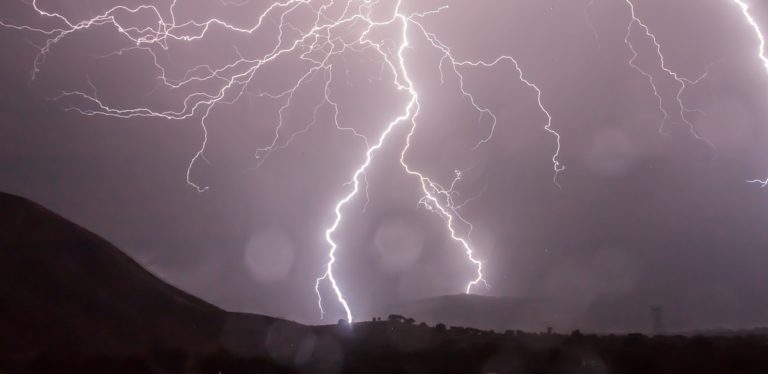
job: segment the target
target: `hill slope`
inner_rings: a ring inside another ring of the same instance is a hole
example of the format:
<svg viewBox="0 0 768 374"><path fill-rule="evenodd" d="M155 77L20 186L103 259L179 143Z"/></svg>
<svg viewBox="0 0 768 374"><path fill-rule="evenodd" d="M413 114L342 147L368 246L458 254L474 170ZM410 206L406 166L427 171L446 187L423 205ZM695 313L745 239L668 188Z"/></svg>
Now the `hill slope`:
<svg viewBox="0 0 768 374"><path fill-rule="evenodd" d="M0 193L0 305L0 351L15 354L33 353L38 351L67 349L79 351L120 352L144 351L159 346L182 346L188 349L210 350L230 315L222 310L171 286L151 274L107 241L25 198ZM247 319L252 326L260 317L231 316L238 320Z"/></svg>

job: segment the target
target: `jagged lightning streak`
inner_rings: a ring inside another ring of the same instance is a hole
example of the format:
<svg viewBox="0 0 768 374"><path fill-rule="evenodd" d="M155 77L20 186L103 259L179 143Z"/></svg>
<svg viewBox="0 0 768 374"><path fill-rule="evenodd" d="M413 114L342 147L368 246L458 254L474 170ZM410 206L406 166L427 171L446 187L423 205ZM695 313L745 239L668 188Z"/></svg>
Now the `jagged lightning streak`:
<svg viewBox="0 0 768 374"><path fill-rule="evenodd" d="M750 26L753 30L758 41L757 54L758 57L761 61L767 73L768 73L768 56L766 56L766 41L761 29L755 18L751 15L750 8L747 3L743 0L731 0L737 5L738 5L746 21Z"/></svg>
<svg viewBox="0 0 768 374"><path fill-rule="evenodd" d="M757 55L766 71L768 74L768 56L766 56L766 42L764 34L762 32L761 28L751 13L748 4L742 0L731 0L737 5L738 5L747 23L753 30L758 41ZM749 183L759 183L761 188L768 186L768 178L763 179L746 180Z"/></svg>
<svg viewBox="0 0 768 374"><path fill-rule="evenodd" d="M435 48L439 49L443 54L440 65L441 77L441 82L444 81L442 68L446 60L450 63L453 73L458 76L460 92L469 99L472 106L480 113L489 115L492 120L492 126L487 136L479 141L475 147L476 148L487 142L492 138L497 122L497 116L491 111L478 105L473 95L465 90L464 85L464 76L459 72L458 68L464 66L481 67L494 67L500 63L506 61L512 63L517 74L519 80L535 91L537 100L538 107L542 113L544 113L547 119L544 129L552 135L553 135L556 141L556 146L551 160L553 165L553 181L556 186L561 189L561 185L557 181L558 174L566 169L559 160L561 149L561 136L552 126L553 118L542 102L542 90L535 84L526 78L522 69L516 59L509 55L505 55L498 57L493 61L489 62L481 60L475 61L459 61L453 55L450 48L441 42L436 35L427 31L420 23L416 22L424 34Z"/></svg>
<svg viewBox="0 0 768 374"><path fill-rule="evenodd" d="M536 98L539 110L546 116L546 122L544 129L554 136L556 144L551 160L553 168L553 182L560 190L562 188L557 179L560 172L565 171L565 166L560 162L561 142L561 134L552 128L553 122L553 117L542 102L542 91L540 87L526 78L522 69L516 59L510 56L505 55L499 57L495 60L491 62L482 61L464 61L455 63L459 66L477 66L492 67L503 61L507 61L512 63L518 75L518 79L536 92Z"/></svg>
<svg viewBox="0 0 768 374"><path fill-rule="evenodd" d="M658 41L654 33L651 32L649 27L636 15L634 3L630 0L624 0L629 8L631 17L630 21L627 25L624 42L633 54L628 63L634 69L648 79L654 96L657 99L659 111L663 114L663 118L658 131L664 135L664 128L671 120L671 116L664 106L664 100L660 91L657 85L657 78L652 74L645 70L634 62L639 57L639 53L631 41L631 37L633 26L636 25L641 29L645 36L652 41L659 63L659 68L675 81L678 86L675 96L676 104L679 111L679 118L688 128L690 133L697 139L704 142L714 150L714 145L708 140L700 135L692 122L688 119L687 114L699 110L688 108L684 103L682 96L688 87L699 83L708 76L708 71L695 79L685 78L667 66L664 55L661 50L661 45Z"/></svg>
<svg viewBox="0 0 768 374"><path fill-rule="evenodd" d="M367 203L367 172L377 151L382 148L397 126L411 123L399 161L407 174L418 178L423 196L419 203L442 218L446 223L450 237L464 249L468 259L476 268L476 276L465 286L468 293L476 284L485 283L482 264L469 243L473 225L458 212L475 197L459 204L455 202L456 186L463 176L459 170L447 189L422 172L415 170L406 162L420 110L419 95L407 69L404 52L410 47L409 32L417 31L444 55L438 67L443 82L444 64L449 63L459 82L459 91L480 115L479 119L491 118L491 131L476 144L474 150L491 140L498 120L490 109L481 106L464 87L464 77L458 69L462 67L492 67L504 61L513 63L520 80L536 91L538 106L548 119L544 128L556 137L556 149L552 159L555 184L559 187L557 176L563 167L559 160L560 136L552 127L552 117L542 103L542 90L525 77L516 60L509 56L502 56L492 62L457 60L446 45L424 27L420 20L449 8L444 6L426 12L407 14L401 10L402 0L397 0L391 15L385 20L374 20L371 15L379 2L374 0L319 1L309 0L286 0L274 2L258 15L255 25L248 28L238 27L216 18L202 22L192 21L177 23L175 10L178 2L173 0L166 12L153 5L115 6L92 18L74 21L58 13L42 9L34 0L30 3L38 15L60 21L64 26L47 29L24 25L15 25L0 19L0 26L45 35L45 42L35 57L30 77L35 80L53 46L68 36L100 26L111 26L132 45L99 57L108 58L136 52L149 53L157 71L158 87L170 90L192 89L175 108L156 109L149 107L123 108L106 103L99 98L97 88L89 78L87 83L92 92L65 91L53 99L80 101L65 108L90 116L101 115L121 118L156 117L172 120L181 120L199 116L204 139L186 169L187 183L202 193L209 188L192 181L192 169L199 159L208 162L205 155L208 138L208 120L215 107L236 103L244 94L279 102L278 117L271 141L256 150L257 168L274 152L289 146L295 138L309 131L318 121L318 111L325 106L332 108L334 128L358 137L366 149L364 160L356 169L346 186L351 188L334 206L334 219L325 231L325 240L330 249L324 273L314 282L322 318L324 311L320 288L323 281L328 281L349 322L353 319L350 306L334 275L338 245L334 238L342 222L344 208L357 197L364 182ZM330 85L334 80L334 58L341 57L345 67L344 52L374 52L381 60L381 71L376 80L382 81L386 71L393 75L392 84L399 91L408 93L409 98L400 115L391 120L373 143L352 127L342 125L339 120L340 105L331 98ZM278 32L271 50L256 58L245 57L236 46L234 60L219 66L202 64L189 69L178 79L171 78L155 49L170 50L170 42L192 42L203 39L211 29L219 27L232 32L252 35L270 25L271 20ZM291 56L309 64L307 70L285 90L277 92L264 91L253 94L246 90L263 67L285 57ZM319 76L324 80L322 100L314 106L311 123L286 134L285 111L292 107L297 93ZM401 35L398 43L388 38L378 42L368 38L376 27L398 26ZM315 18L307 30L292 24L286 19L301 10L310 10ZM123 24L120 20L125 14L148 16L157 25L141 27ZM335 35L362 26L358 36L350 41ZM220 1L223 5L242 6L247 2ZM331 15L332 9L340 5L344 9L336 16ZM205 82L213 87L198 87Z"/></svg>
<svg viewBox="0 0 768 374"><path fill-rule="evenodd" d="M339 301L344 309L348 322L353 322L353 316L348 303L344 297L334 276L333 269L336 259L335 255L339 245L334 241L333 236L342 221L342 209L356 196L360 189L360 180L371 163L374 153L383 146L388 137L396 126L404 122L413 116L414 108L418 107L417 101L418 95L409 77L405 63L404 52L409 45L408 36L408 19L399 13L401 2L399 1L396 8L396 17L402 21L402 41L397 53L398 63L398 68L393 70L399 72L405 84L399 83L396 76L394 80L398 90L406 90L411 97L405 109L404 113L390 122L375 144L367 150L364 163L357 169L352 178L351 183L353 187L351 191L337 203L334 210L335 218L332 224L325 232L325 238L330 247L329 258L325 273L316 280L315 287L322 318L323 310L320 286L322 281L328 279ZM393 67L395 63L390 62Z"/></svg>
<svg viewBox="0 0 768 374"><path fill-rule="evenodd" d="M406 159L407 152L411 146L411 141L416 129L416 120L419 113L418 106L413 118L413 125L406 139L406 145L401 153L400 162L407 173L418 178L424 195L419 203L429 210L435 212L444 219L451 238L463 248L469 261L475 265L476 271L476 276L466 284L465 292L470 293L473 287L481 283L488 284L484 278L482 261L477 258L468 238L471 234L473 227L460 213L461 206L454 203L452 195L455 185L461 177L461 172L457 170L456 177L448 189L444 188L423 173L415 170L407 164ZM479 105L472 94L466 91L464 87L464 77L457 68L464 66L476 66L492 67L503 61L512 62L520 80L536 91L539 109L546 115L547 119L544 129L556 137L556 148L552 158L554 172L553 181L560 188L557 177L564 167L559 161L560 147L560 134L552 128L552 117L542 103L542 92L538 86L525 78L522 70L516 60L510 56L502 56L491 62L481 61L461 61L456 59L449 48L433 33L428 32L424 26L416 20L412 19L413 23L418 26L422 33L434 47L443 52L439 67L441 74L441 82L444 82L444 72L443 67L446 62L450 64L451 69L458 78L460 91L469 101L477 112L490 116L492 124L488 135L477 143L475 149L487 142L492 138L497 122L497 118L493 112ZM463 222L468 228L465 237L459 234L455 225L456 221ZM446 7L436 10L438 12Z"/></svg>

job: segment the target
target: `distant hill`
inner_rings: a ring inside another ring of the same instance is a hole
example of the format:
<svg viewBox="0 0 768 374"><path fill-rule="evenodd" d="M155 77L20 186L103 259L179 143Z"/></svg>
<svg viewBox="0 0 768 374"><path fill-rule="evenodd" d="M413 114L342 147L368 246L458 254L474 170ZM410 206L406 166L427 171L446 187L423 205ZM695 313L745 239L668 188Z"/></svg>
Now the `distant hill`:
<svg viewBox="0 0 768 374"><path fill-rule="evenodd" d="M556 331L569 332L575 329L596 332L647 332L650 322L650 316L648 306L640 302L631 300L620 300L616 298L600 298L588 304L556 300L495 297L477 295L459 294L428 298L386 307L379 308L378 315L399 314L432 324L441 323L451 326L465 326L502 332L508 330L545 331L547 327L553 327Z"/></svg>
<svg viewBox="0 0 768 374"><path fill-rule="evenodd" d="M222 344L234 350L257 351L264 348L261 339L278 324L289 335L304 328L297 324L263 316L229 313L169 285L147 271L117 248L103 239L39 205L21 197L0 193L0 315L0 351L7 355L27 355L42 351L58 351L65 350L107 353L143 352L160 347L177 347L192 351L211 351Z"/></svg>
<svg viewBox="0 0 768 374"><path fill-rule="evenodd" d="M562 317L553 312L552 306L538 300L495 297L477 295L457 294L428 298L409 302L383 308L382 314L400 314L433 324L443 323L449 326L465 326L488 330L503 331L507 330L542 331Z"/></svg>

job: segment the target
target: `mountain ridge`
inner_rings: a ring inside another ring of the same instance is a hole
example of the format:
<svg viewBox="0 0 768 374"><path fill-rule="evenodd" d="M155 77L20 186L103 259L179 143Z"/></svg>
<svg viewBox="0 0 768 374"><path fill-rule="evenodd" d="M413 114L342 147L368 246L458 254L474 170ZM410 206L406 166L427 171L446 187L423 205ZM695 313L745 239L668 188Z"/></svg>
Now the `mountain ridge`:
<svg viewBox="0 0 768 374"><path fill-rule="evenodd" d="M532 331L544 331L551 327L556 331L567 332L578 329L594 332L611 333L648 332L650 319L647 307L639 300L606 297L598 298L588 302L525 297L520 298L492 296L462 293L424 298L377 308L377 315L399 314L432 324L441 323L451 326L460 326L499 331L513 330ZM609 318L605 315L619 314L619 317Z"/></svg>
<svg viewBox="0 0 768 374"><path fill-rule="evenodd" d="M289 335L305 327L299 324L265 316L228 312L171 285L147 270L132 258L101 237L26 198L0 192L0 299L4 307L0 309L0 351L13 355L29 355L44 351L68 350L103 353L145 352L160 347L176 347L191 351L212 351L225 344L232 350L251 351L263 349L257 340L279 325L279 331L286 331ZM254 336L247 336L240 331L250 331Z"/></svg>

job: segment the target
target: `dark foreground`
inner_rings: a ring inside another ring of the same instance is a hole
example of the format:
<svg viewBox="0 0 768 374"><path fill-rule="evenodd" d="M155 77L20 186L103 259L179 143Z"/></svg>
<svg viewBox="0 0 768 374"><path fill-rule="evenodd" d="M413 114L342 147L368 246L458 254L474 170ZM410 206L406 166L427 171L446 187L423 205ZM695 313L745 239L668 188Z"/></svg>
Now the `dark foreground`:
<svg viewBox="0 0 768 374"><path fill-rule="evenodd" d="M0 364L2 372L100 373L260 373L283 372L332 373L346 372L375 373L768 373L768 337L761 335L693 337L675 336L646 336L638 334L597 336L574 332L569 335L524 333L510 331L502 334L471 329L431 327L399 321L380 321L355 324L353 328L343 325L311 328L307 331L265 337L263 348L249 354L234 352L223 348L207 353L192 353L180 349L158 348L146 353L126 356L93 355L63 352L44 353L13 362L7 361Z"/></svg>

